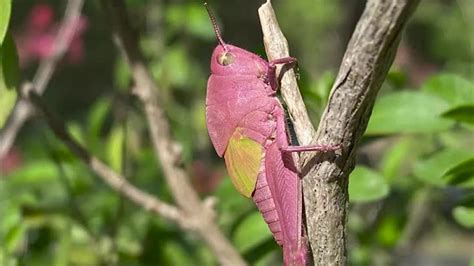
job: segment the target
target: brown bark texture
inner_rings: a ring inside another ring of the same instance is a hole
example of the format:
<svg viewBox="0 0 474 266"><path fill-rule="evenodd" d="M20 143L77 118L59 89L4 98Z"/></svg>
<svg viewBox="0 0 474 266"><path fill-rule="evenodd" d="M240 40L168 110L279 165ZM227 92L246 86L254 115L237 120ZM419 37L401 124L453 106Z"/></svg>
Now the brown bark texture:
<svg viewBox="0 0 474 266"><path fill-rule="evenodd" d="M368 0L364 11L355 29L344 56L327 105L316 132L311 123L297 86L296 79L293 71L288 71L282 76L281 89L282 95L288 107L288 111L296 132L300 145L317 144L340 144L342 148L335 153L322 154L308 153L301 154L300 159L303 187L308 241L312 252L315 265L347 265L346 248L346 216L348 204L348 178L355 165L355 151L367 126L377 94L386 76L395 56L403 28L418 4L419 0ZM269 0L259 10L267 54L270 60L289 56L288 43L279 28Z"/></svg>

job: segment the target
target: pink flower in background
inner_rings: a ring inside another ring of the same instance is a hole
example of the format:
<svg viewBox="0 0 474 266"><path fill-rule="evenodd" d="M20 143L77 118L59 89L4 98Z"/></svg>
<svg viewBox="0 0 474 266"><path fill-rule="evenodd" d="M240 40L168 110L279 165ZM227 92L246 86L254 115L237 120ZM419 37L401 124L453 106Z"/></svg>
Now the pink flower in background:
<svg viewBox="0 0 474 266"><path fill-rule="evenodd" d="M44 31L46 30L52 25L54 17L54 13L51 7L47 5L43 4L38 4L34 6L30 12L27 23L28 23L28 28L33 29L39 31Z"/></svg>
<svg viewBox="0 0 474 266"><path fill-rule="evenodd" d="M14 147L2 158L0 158L0 178L3 174L7 174L21 166L23 162L22 158L21 153L19 150Z"/></svg>
<svg viewBox="0 0 474 266"><path fill-rule="evenodd" d="M202 160L197 160L192 163L191 168L193 174L191 178L192 183L195 189L200 193L209 193L215 190L222 179L224 175L220 170L211 169L209 164Z"/></svg>
<svg viewBox="0 0 474 266"><path fill-rule="evenodd" d="M15 37L21 66L25 67L34 62L46 58L51 55L54 49L54 43L59 27L59 23L54 23L54 12L50 5L43 4L37 4L31 9L26 22L23 26L21 31L17 33ZM70 30L74 31L74 36L65 56L68 63L75 64L80 63L84 56L84 45L82 37L87 28L87 18L81 16L79 20L73 25L72 25Z"/></svg>

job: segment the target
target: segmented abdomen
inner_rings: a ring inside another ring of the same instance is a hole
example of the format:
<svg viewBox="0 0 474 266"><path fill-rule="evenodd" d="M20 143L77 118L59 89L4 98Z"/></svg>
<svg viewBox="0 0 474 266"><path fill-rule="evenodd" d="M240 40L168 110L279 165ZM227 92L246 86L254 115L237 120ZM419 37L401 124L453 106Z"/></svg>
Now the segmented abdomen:
<svg viewBox="0 0 474 266"><path fill-rule="evenodd" d="M265 221L268 225L276 241L281 247L282 243L282 239L281 224L278 215L274 200L271 194L271 192L266 178L265 171L261 171L257 179L255 190L253 195L253 199L257 207L262 214Z"/></svg>

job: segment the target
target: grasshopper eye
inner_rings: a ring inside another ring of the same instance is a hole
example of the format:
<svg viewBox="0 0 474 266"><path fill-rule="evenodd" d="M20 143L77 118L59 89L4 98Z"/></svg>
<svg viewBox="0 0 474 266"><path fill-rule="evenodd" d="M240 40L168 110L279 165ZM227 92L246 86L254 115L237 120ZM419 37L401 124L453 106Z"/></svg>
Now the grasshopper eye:
<svg viewBox="0 0 474 266"><path fill-rule="evenodd" d="M218 63L221 65L225 66L229 65L233 63L235 59L235 57L232 53L228 52L224 52L220 54L218 58Z"/></svg>

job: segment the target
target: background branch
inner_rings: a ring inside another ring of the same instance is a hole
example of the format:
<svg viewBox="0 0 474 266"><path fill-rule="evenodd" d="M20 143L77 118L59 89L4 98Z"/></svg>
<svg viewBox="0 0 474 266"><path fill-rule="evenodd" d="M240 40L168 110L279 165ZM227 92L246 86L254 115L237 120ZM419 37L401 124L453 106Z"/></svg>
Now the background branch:
<svg viewBox="0 0 474 266"><path fill-rule="evenodd" d="M81 12L84 2L83 0L68 0L64 15L54 42L51 54L41 62L33 79L33 87L39 95L43 94L54 72L59 61L66 52L75 34L75 29L74 25L76 25L81 16ZM26 121L34 114L34 109L28 100L21 98L20 97L14 108L10 114L4 127L0 133L0 158L3 158L10 149L15 141L16 137Z"/></svg>
<svg viewBox="0 0 474 266"><path fill-rule="evenodd" d="M365 10L358 23L350 41L331 92L329 102L323 115L317 133L310 143L336 144L341 142L343 149L337 157L327 154L319 156L309 153L303 154L300 160L303 167L303 184L308 236L315 265L346 265L345 245L346 241L345 233L346 215L348 200L348 176L354 167L355 157L355 149L365 131L377 93L394 58L402 30L409 17L418 4L419 0L396 0L390 1L368 0ZM289 84L282 81L282 94L286 103L300 143L306 144L314 130L306 114L304 104L297 92L288 92L288 90L297 90L296 81L290 74ZM287 43L280 31L269 1L259 10L267 53L270 59L288 55Z"/></svg>
<svg viewBox="0 0 474 266"><path fill-rule="evenodd" d="M100 160L92 155L73 138L66 129L65 124L61 121L52 113L36 91L29 86L25 86L22 92L33 104L32 106L37 108L44 116L49 126L57 137L68 147L71 152L77 156L95 173L106 183L116 191L131 200L131 201L145 209L177 223L184 228L193 228L192 220L187 219L184 214L175 207L163 202L133 186L122 176L114 171Z"/></svg>
<svg viewBox="0 0 474 266"><path fill-rule="evenodd" d="M205 241L222 265L241 265L246 264L239 254L213 221L212 211L201 202L198 195L191 185L188 176L180 164L180 146L171 138L169 125L159 101L159 90L147 68L144 58L139 48L136 32L132 29L124 3L120 0L101 0L110 20L116 41L128 63L135 83L135 92L142 102L149 127L149 131L158 163L162 165L167 183L177 204L196 224L196 231Z"/></svg>

